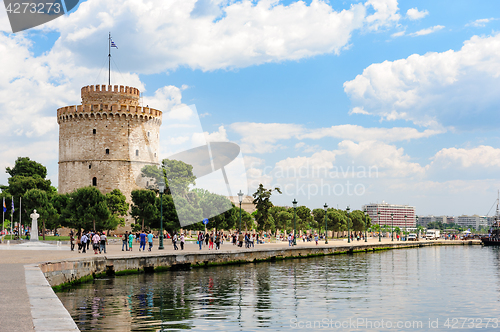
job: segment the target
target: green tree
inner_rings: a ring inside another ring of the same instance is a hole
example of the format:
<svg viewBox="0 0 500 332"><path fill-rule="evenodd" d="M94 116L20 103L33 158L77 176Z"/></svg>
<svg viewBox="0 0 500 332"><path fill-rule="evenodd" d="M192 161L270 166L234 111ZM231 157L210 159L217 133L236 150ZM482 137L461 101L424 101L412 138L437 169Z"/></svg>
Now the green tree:
<svg viewBox="0 0 500 332"><path fill-rule="evenodd" d="M23 196L29 189L39 189L48 192L52 191L50 180L46 180L47 171L46 167L41 164L31 160L29 157L20 157L16 160L14 168L7 167L6 171L10 176L8 180L8 187L2 186L1 190L6 190L15 197Z"/></svg>
<svg viewBox="0 0 500 332"><path fill-rule="evenodd" d="M275 227L280 230L283 230L287 234L289 230L293 228L293 214L292 214L288 211L280 211L275 221Z"/></svg>
<svg viewBox="0 0 500 332"><path fill-rule="evenodd" d="M333 208L329 208L327 211L328 226L332 231L339 232L347 230L347 215L345 211L339 210Z"/></svg>
<svg viewBox="0 0 500 332"><path fill-rule="evenodd" d="M173 199L171 195L162 195L162 199L163 209L162 207L163 215L163 227L167 232L172 233L180 229L180 225L175 206ZM150 226L153 228L160 228L160 218L158 217L155 222ZM158 211L161 211L160 200L159 196L156 201L156 207Z"/></svg>
<svg viewBox="0 0 500 332"><path fill-rule="evenodd" d="M324 225L325 213L324 209L322 208L315 208L317 209L313 209L312 213L313 215L313 219L316 225ZM331 228L330 230L332 230Z"/></svg>
<svg viewBox="0 0 500 332"><path fill-rule="evenodd" d="M61 226L66 226L70 227L70 225L75 223L71 223L71 216L68 212L67 208L70 202L71 198L70 193L62 194L55 193L50 196L50 201L52 205L57 211L58 219L57 223Z"/></svg>
<svg viewBox="0 0 500 332"><path fill-rule="evenodd" d="M108 230L112 230L116 229L119 225L124 226L125 222L124 216L126 216L130 205L126 202L126 198L123 194L119 189L115 189L106 195L106 204L110 212L110 216L106 222L105 227Z"/></svg>
<svg viewBox="0 0 500 332"><path fill-rule="evenodd" d="M277 187L273 189L266 189L261 183L256 192L252 195L254 198L253 203L256 207L257 212L255 215L255 219L258 225L258 229L261 231L270 230L272 225L269 221L269 210L273 205L270 200L273 190L281 194L281 190Z"/></svg>
<svg viewBox="0 0 500 332"><path fill-rule="evenodd" d="M21 176L32 177L37 176L41 178L45 178L47 174L47 168L41 164L31 160L29 157L18 157L13 168L7 167L6 172L11 176Z"/></svg>
<svg viewBox="0 0 500 332"><path fill-rule="evenodd" d="M150 227L154 225L156 220L159 215L156 202L156 195L154 191L145 189L141 189L137 190L133 190L131 193L132 202L131 211L130 215L134 218L137 226L141 221L141 229L144 230L146 226Z"/></svg>
<svg viewBox="0 0 500 332"><path fill-rule="evenodd" d="M350 213L350 214L352 230L356 232L363 231L365 230L365 216L363 211L359 210L355 210Z"/></svg>
<svg viewBox="0 0 500 332"><path fill-rule="evenodd" d="M193 173L193 166L185 163L181 161L165 159L162 162L164 176L166 177L165 183L172 193L183 196L185 194L189 192L189 185L195 185L196 176Z"/></svg>
<svg viewBox="0 0 500 332"><path fill-rule="evenodd" d="M70 200L65 213L71 217L68 218L69 222L69 227L78 229L82 228L87 230L94 229L92 230L103 231L106 227L106 221L108 220L110 213L106 203L106 197L95 187L91 186L89 187L84 187L77 189L70 194Z"/></svg>
<svg viewBox="0 0 500 332"><path fill-rule="evenodd" d="M40 216L42 232L43 239L45 240L45 231L46 227L53 230L59 227L59 216L56 209L53 206L46 192L42 190L38 189L30 189L24 194L23 199L24 208L28 211L32 211L36 209Z"/></svg>

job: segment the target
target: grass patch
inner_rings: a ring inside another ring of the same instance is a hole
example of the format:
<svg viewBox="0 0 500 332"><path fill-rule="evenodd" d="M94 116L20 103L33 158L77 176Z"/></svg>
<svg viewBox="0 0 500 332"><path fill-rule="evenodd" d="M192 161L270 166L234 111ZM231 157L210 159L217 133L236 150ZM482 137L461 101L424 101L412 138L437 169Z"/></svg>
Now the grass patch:
<svg viewBox="0 0 500 332"><path fill-rule="evenodd" d="M88 275L90 276L85 276L81 278L55 286L52 287L53 291L57 293L57 292L61 292L65 290L73 287L79 284L86 283L94 280L94 276L92 275Z"/></svg>

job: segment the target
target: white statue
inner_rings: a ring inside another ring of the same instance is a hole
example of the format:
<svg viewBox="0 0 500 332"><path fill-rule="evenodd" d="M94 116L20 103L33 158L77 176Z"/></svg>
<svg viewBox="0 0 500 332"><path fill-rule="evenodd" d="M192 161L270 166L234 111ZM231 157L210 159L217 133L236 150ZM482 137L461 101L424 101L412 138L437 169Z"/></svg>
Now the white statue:
<svg viewBox="0 0 500 332"><path fill-rule="evenodd" d="M30 216L32 220L30 236L30 241L38 241L38 227L37 220L40 215L38 213L37 215L36 208Z"/></svg>

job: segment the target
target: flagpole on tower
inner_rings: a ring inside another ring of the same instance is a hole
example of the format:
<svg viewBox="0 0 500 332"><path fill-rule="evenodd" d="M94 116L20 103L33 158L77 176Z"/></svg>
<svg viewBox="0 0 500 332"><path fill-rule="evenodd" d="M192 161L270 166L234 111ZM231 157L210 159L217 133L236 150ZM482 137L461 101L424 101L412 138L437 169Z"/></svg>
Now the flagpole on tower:
<svg viewBox="0 0 500 332"><path fill-rule="evenodd" d="M109 31L108 42L108 85L110 85L110 64L111 56L110 52L111 44L111 38L110 33Z"/></svg>

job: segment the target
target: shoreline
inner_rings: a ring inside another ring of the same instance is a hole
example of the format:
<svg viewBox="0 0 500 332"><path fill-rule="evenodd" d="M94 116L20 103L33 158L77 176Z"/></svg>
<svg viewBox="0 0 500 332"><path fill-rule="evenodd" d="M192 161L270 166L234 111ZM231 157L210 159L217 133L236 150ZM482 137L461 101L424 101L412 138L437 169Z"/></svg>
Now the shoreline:
<svg viewBox="0 0 500 332"><path fill-rule="evenodd" d="M55 293L106 275L120 276L129 274L148 273L226 265L234 265L314 257L383 251L387 250L416 248L432 246L467 245L481 245L481 240L471 240L393 241L385 239L378 243L378 238L372 238L367 241L355 241L351 243L340 240L331 240L327 246L323 241L317 245L313 242L300 242L294 247L289 247L287 242L259 244L254 248L238 248L226 242L219 251L204 249L200 251L196 244L186 244L186 251L175 251L167 244L164 251L160 251L154 246L154 252L122 251L119 244L107 245L108 254L95 255L91 253L83 254L69 250L69 246L58 246L42 243L38 246L16 245L0 245L0 287L18 289L1 300L10 305L0 312L0 319L10 331L79 331L78 327ZM24 278L18 275L24 271ZM134 243L135 250L139 247ZM21 318L24 324L19 324Z"/></svg>

